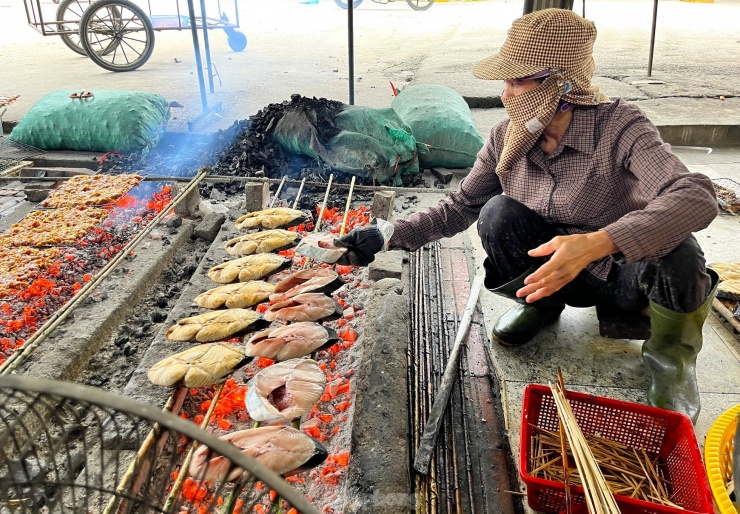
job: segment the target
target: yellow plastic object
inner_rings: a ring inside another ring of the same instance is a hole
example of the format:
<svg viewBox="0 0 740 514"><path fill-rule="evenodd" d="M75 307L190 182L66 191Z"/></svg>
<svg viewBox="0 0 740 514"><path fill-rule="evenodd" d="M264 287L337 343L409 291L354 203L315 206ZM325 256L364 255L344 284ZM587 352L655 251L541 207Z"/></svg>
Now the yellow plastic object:
<svg viewBox="0 0 740 514"><path fill-rule="evenodd" d="M732 477L732 457L734 440L740 411L740 403L724 412L711 426L706 438L704 448L704 459L710 485L715 501L719 509L720 514L739 514L728 494L727 485Z"/></svg>

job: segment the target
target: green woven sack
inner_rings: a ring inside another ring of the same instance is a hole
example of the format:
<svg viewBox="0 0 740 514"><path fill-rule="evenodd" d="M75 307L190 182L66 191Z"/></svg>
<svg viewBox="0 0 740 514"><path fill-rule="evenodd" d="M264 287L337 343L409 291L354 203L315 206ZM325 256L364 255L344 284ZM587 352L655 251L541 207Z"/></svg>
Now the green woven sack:
<svg viewBox="0 0 740 514"><path fill-rule="evenodd" d="M402 120L409 125L416 140L431 146L429 153L425 155L420 155L420 165L427 168L432 167L462 168L471 167L484 143L470 112L468 105L458 92L446 86L430 84L405 87L394 99L391 106Z"/></svg>
<svg viewBox="0 0 740 514"><path fill-rule="evenodd" d="M146 153L158 143L165 131L170 114L168 102L159 94L133 91L92 90L93 96L86 98L69 98L80 91L54 91L46 95L37 102L12 131L9 139L44 150L71 150L104 152L113 151Z"/></svg>

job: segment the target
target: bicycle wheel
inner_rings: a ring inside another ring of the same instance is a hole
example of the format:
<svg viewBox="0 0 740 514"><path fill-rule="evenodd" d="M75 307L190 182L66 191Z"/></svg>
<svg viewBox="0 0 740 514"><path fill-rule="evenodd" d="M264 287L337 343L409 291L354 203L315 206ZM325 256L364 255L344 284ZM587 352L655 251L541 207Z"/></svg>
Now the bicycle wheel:
<svg viewBox="0 0 740 514"><path fill-rule="evenodd" d="M344 9L348 9L348 4L346 0L335 0L335 3L339 6ZM353 0L353 8L357 8L362 2L364 0Z"/></svg>
<svg viewBox="0 0 740 514"><path fill-rule="evenodd" d="M80 21L80 42L84 48L88 57L101 67L110 71L132 71L143 65L152 54L154 42L154 30L148 17L142 9L128 0L99 0L86 9Z"/></svg>
<svg viewBox="0 0 740 514"><path fill-rule="evenodd" d="M409 5L412 9L420 11L429 9L434 2L434 0L406 0Z"/></svg>

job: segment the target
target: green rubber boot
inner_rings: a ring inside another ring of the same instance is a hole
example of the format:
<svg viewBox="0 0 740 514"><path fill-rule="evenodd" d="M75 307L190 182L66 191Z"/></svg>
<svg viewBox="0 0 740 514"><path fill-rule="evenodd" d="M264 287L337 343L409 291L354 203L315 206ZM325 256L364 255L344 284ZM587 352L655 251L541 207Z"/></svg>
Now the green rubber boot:
<svg viewBox="0 0 740 514"><path fill-rule="evenodd" d="M652 381L647 393L648 405L684 413L695 423L700 412L700 400L695 368L697 356L703 345L702 328L714 297L718 281L718 275L708 268L707 272L712 277L713 285L711 292L705 301L696 311L688 313L679 313L661 306L651 301L649 305L651 326L651 336L642 346L643 361L651 373Z"/></svg>
<svg viewBox="0 0 740 514"><path fill-rule="evenodd" d="M547 325L556 321L566 306L562 303L554 302L546 298L529 304L524 299L516 297L516 291L524 286L524 279L540 266L535 264L518 277L511 281L497 287L492 287L495 282L495 271L487 259L484 265L486 272L486 286L491 292L516 301L515 305L503 314L496 322L492 330L491 338L504 346L520 346L528 342L533 338Z"/></svg>

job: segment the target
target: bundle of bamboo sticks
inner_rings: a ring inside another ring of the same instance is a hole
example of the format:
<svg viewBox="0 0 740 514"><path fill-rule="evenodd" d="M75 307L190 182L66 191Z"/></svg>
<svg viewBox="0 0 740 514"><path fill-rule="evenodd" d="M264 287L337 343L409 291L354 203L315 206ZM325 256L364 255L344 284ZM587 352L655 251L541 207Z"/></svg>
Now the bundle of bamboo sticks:
<svg viewBox="0 0 740 514"><path fill-rule="evenodd" d="M530 475L537 478L566 483L566 511L570 510L570 485L575 484L584 488L587 504L592 514L620 512L612 495L617 494L680 509L684 508L671 500L670 485L664 474L664 468L658 464L658 456L649 454L643 449L639 450L595 435L583 435L565 395L564 384L561 377L556 385L550 385L558 412L560 424L560 432L548 430L535 426L530 442ZM577 469L570 469L573 461Z"/></svg>

